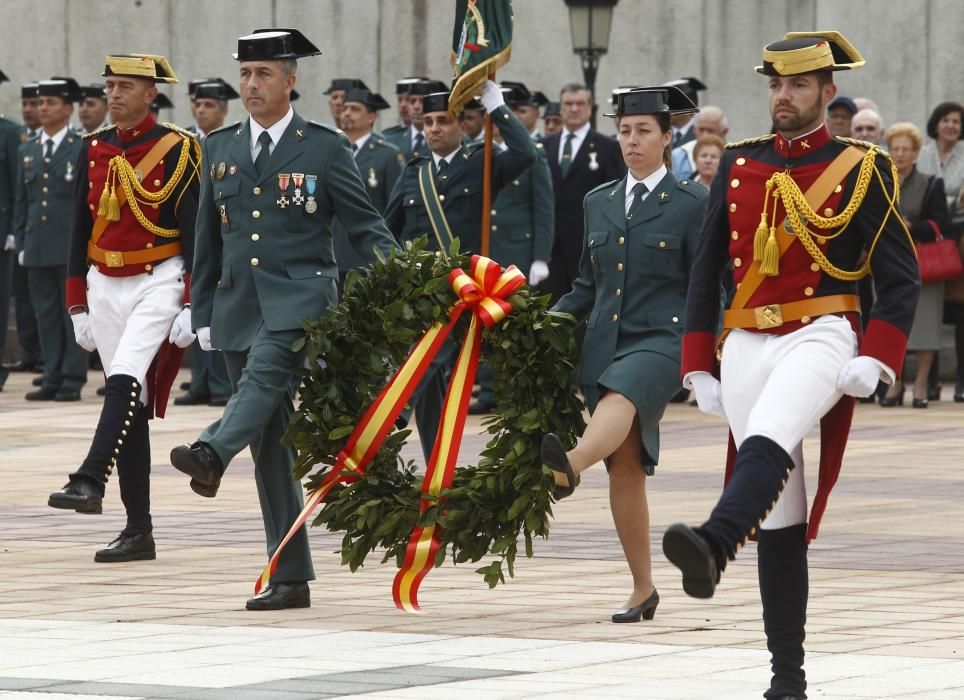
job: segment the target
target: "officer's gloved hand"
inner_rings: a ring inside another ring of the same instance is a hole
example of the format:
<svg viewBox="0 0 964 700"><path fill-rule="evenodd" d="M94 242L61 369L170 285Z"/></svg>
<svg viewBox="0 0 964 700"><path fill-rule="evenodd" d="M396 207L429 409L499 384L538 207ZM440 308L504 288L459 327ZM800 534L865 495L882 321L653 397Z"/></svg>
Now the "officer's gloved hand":
<svg viewBox="0 0 964 700"><path fill-rule="evenodd" d="M74 328L75 338L78 345L88 352L96 351L96 347L90 327L90 321L88 312L79 312L81 313L71 314L70 317Z"/></svg>
<svg viewBox="0 0 964 700"><path fill-rule="evenodd" d="M549 269L547 263L541 260L535 260L531 265L528 276L528 282L531 286L535 286L549 277Z"/></svg>
<svg viewBox="0 0 964 700"><path fill-rule="evenodd" d="M197 338L199 345L203 351L208 352L212 351L213 347L211 343L211 338L210 327L202 327L197 330Z"/></svg>
<svg viewBox="0 0 964 700"><path fill-rule="evenodd" d="M6 251L10 251L15 250L16 246L15 239L14 235L8 234L6 237L3 250Z"/></svg>
<svg viewBox="0 0 964 700"><path fill-rule="evenodd" d="M871 395L876 389L881 378L881 364L876 360L868 356L858 356L848 361L839 373L836 384L837 388L847 395L855 397L866 397Z"/></svg>
<svg viewBox="0 0 964 700"><path fill-rule="evenodd" d="M480 100L487 113L491 113L499 107L505 104L502 92L495 82L487 80L482 90Z"/></svg>
<svg viewBox="0 0 964 700"><path fill-rule="evenodd" d="M183 309L174 320L169 336L169 341L180 348L185 348L191 345L194 341L196 336L192 330L191 319L191 311L189 306Z"/></svg>
<svg viewBox="0 0 964 700"><path fill-rule="evenodd" d="M694 391L699 410L708 414L726 418L721 397L721 382L707 372L695 372L688 377Z"/></svg>

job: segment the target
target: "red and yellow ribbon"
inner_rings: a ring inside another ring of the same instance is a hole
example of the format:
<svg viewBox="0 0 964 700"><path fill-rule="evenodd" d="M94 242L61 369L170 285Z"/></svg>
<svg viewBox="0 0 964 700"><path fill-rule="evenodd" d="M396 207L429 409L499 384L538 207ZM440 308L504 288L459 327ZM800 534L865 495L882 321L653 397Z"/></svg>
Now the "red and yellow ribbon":
<svg viewBox="0 0 964 700"><path fill-rule="evenodd" d="M458 267L450 272L449 280L459 299L450 311L447 325L437 322L422 336L398 371L375 399L355 427L327 476L309 495L303 509L274 553L255 585L256 594L268 583L284 548L336 484L350 482L360 477L395 425L395 421L408 401L462 313L470 310L472 318L446 394L440 425L423 483L422 513L452 481L481 347L481 325L491 327L503 320L513 309L506 299L527 282L524 276L514 265L504 270L492 260L476 255L471 258L471 276ZM432 567L440 543L436 527L416 527L411 536L403 565L396 576L393 586L393 595L397 608L418 613L417 593L420 582Z"/></svg>

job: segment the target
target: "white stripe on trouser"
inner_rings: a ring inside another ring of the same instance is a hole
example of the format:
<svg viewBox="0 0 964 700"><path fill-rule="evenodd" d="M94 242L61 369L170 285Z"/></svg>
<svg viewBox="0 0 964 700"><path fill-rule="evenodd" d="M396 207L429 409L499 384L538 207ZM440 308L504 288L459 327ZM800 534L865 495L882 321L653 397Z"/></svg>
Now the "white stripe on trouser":
<svg viewBox="0 0 964 700"><path fill-rule="evenodd" d="M783 335L772 335L736 329L729 334L724 345L721 366L722 402L737 448L749 436L762 436L771 439L791 455L795 466L776 505L762 524L761 529L778 529L806 522L808 513L802 445L803 438L836 403L843 396L836 386L839 371L856 353L857 339L848 320L829 314L796 331Z"/></svg>
<svg viewBox="0 0 964 700"><path fill-rule="evenodd" d="M142 385L141 402L147 403L147 389L144 385L147 372L162 343L168 340L173 321L183 307L184 295L184 259L177 255L153 267L153 274L146 273L127 277L112 277L100 273L96 266L91 266L87 276L87 296L92 334L107 376L120 374L132 376Z"/></svg>

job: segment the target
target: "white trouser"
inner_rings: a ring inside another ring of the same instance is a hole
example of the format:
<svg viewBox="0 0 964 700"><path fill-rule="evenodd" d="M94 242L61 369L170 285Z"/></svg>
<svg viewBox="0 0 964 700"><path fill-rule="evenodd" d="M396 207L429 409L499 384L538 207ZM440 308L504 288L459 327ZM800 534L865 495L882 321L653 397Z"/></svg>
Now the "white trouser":
<svg viewBox="0 0 964 700"><path fill-rule="evenodd" d="M175 318L184 306L184 265L182 257L176 256L154 266L152 274L142 274L126 277L112 277L100 273L96 266L91 266L87 276L87 297L92 335L107 376L122 374L134 377L142 385L141 402L147 404L147 388L143 386L148 371L162 343L167 341Z"/></svg>
<svg viewBox="0 0 964 700"><path fill-rule="evenodd" d="M858 340L847 319L832 315L817 318L812 324L785 335L771 335L734 329L724 343L721 365L722 402L737 448L749 436L761 436L771 439L791 455L795 466L776 505L762 524L761 529L778 529L806 522L808 513L802 446L802 439L836 403L843 396L836 386L839 371L856 353Z"/></svg>

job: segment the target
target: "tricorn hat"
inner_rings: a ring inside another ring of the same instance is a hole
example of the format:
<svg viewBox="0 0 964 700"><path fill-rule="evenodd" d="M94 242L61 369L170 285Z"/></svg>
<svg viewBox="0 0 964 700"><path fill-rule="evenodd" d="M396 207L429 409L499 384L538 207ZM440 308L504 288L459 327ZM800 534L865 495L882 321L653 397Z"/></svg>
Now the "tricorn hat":
<svg viewBox="0 0 964 700"><path fill-rule="evenodd" d="M373 112L391 107L388 103L380 94L373 93L367 89L357 87L347 90L344 99L344 103L353 102L357 102L363 104L369 112Z"/></svg>
<svg viewBox="0 0 964 700"><path fill-rule="evenodd" d="M105 84L94 83L80 87L80 99L94 98L106 101Z"/></svg>
<svg viewBox="0 0 964 700"><path fill-rule="evenodd" d="M426 96L433 93L448 92L449 88L444 82L432 79L421 79L412 84L409 90L409 94Z"/></svg>
<svg viewBox="0 0 964 700"><path fill-rule="evenodd" d="M699 111L695 104L687 97L681 89L673 86L656 86L635 88L629 91L619 94L614 113L604 115L608 117L620 117L624 116L666 113L671 114L693 114Z"/></svg>
<svg viewBox="0 0 964 700"><path fill-rule="evenodd" d="M670 81L663 83L663 86L668 86L678 88L692 101L694 105L699 105L698 92L708 89L702 81L695 77L685 77L680 79Z"/></svg>
<svg viewBox="0 0 964 700"><path fill-rule="evenodd" d="M302 58L321 54L320 50L303 35L299 30L286 28L264 28L257 29L251 34L238 38L238 51L232 56L239 61L281 60Z"/></svg>
<svg viewBox="0 0 964 700"><path fill-rule="evenodd" d="M174 104L166 94L162 93L158 93L156 97L149 107L153 111L157 111L161 109L166 109L173 108Z"/></svg>
<svg viewBox="0 0 964 700"><path fill-rule="evenodd" d="M841 33L834 31L819 31L817 32L790 32L785 35L784 39L767 45L763 51L763 65L755 68L758 73L770 76L784 76L795 75L817 71L835 71L861 68L865 63L864 59L853 45Z"/></svg>
<svg viewBox="0 0 964 700"><path fill-rule="evenodd" d="M396 89L396 95L410 94L412 86L420 82L426 82L430 80L428 77L422 76L414 76L403 78L397 81L395 85Z"/></svg>
<svg viewBox="0 0 964 700"><path fill-rule="evenodd" d="M158 83L178 83L178 79L172 67L165 57L159 55L137 54L107 55L105 69L101 76L122 76L148 79Z"/></svg>
<svg viewBox="0 0 964 700"><path fill-rule="evenodd" d="M228 101L239 97L238 92L225 81L219 79L212 82L204 82L196 85L192 97L193 100L202 99L211 99L223 101Z"/></svg>
<svg viewBox="0 0 964 700"><path fill-rule="evenodd" d="M548 98L540 91L530 91L524 83L517 81L501 81L500 86L503 93L506 104L510 106L523 105L529 105L539 107L543 106L548 102Z"/></svg>
<svg viewBox="0 0 964 700"><path fill-rule="evenodd" d="M422 104L422 114L426 114L434 112L447 112L448 108L450 92L446 91L434 92L424 96Z"/></svg>
<svg viewBox="0 0 964 700"><path fill-rule="evenodd" d="M55 76L48 80L38 82L37 96L47 96L60 97L66 101L73 102L81 99L81 89L77 81L69 77Z"/></svg>
<svg viewBox="0 0 964 700"><path fill-rule="evenodd" d="M21 99L25 99L34 98L38 96L38 83L33 82L21 85Z"/></svg>
<svg viewBox="0 0 964 700"><path fill-rule="evenodd" d="M554 117L562 116L561 115L560 103L556 101L548 101L546 104L545 109L543 113L543 118Z"/></svg>
<svg viewBox="0 0 964 700"><path fill-rule="evenodd" d="M347 91L353 88L368 90L367 86L363 80L355 78L336 78L331 80L331 82L329 86L322 94L328 95L335 91Z"/></svg>

